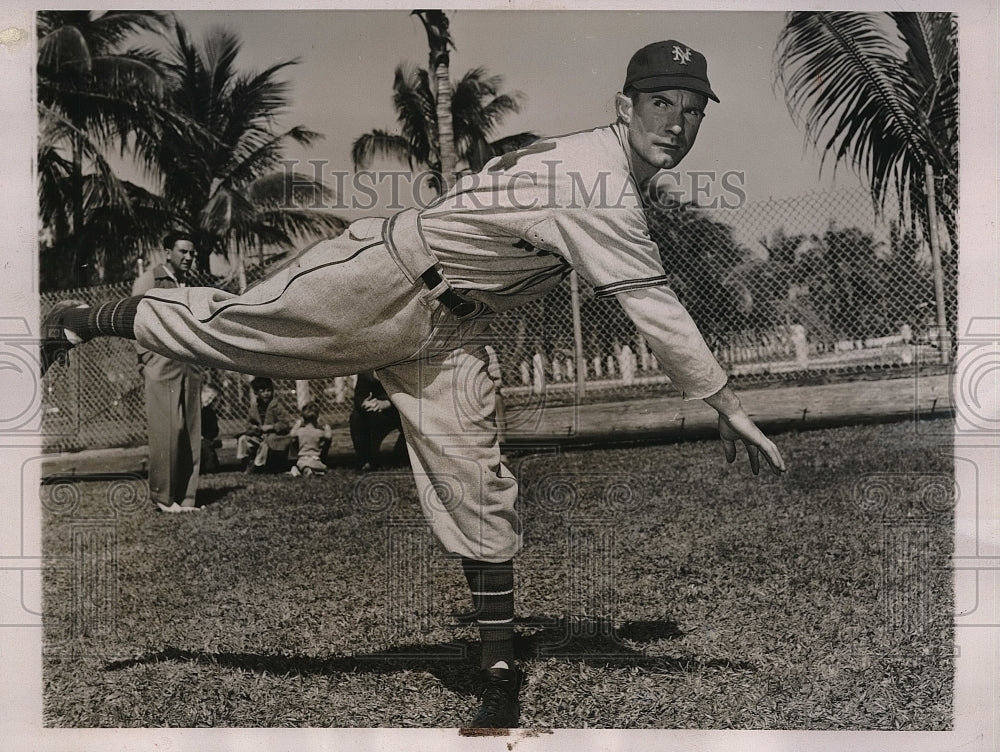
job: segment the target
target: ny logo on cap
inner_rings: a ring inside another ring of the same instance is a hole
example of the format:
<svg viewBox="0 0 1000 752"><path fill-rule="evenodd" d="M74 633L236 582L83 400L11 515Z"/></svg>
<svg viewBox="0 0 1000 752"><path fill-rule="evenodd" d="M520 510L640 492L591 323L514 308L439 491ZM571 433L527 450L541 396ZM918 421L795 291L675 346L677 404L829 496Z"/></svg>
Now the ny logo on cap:
<svg viewBox="0 0 1000 752"><path fill-rule="evenodd" d="M674 45L672 48L673 57L673 61L685 65L689 64L691 60L691 49L687 47L682 48L678 45Z"/></svg>

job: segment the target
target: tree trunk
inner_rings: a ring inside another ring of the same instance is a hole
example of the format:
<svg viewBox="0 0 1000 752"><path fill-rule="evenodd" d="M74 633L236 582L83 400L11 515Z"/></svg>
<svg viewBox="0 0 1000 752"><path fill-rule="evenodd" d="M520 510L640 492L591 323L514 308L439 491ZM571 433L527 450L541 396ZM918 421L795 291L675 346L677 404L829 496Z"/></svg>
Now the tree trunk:
<svg viewBox="0 0 1000 752"><path fill-rule="evenodd" d="M72 220L70 234L72 241L72 259L71 274L75 287L87 287L87 267L83 242L83 234L84 222L82 158L82 150L79 144L79 136L74 134L72 145L72 165L70 183Z"/></svg>
<svg viewBox="0 0 1000 752"><path fill-rule="evenodd" d="M454 136L451 108L451 92L449 70L448 64L438 64L433 71L436 84L436 106L440 163L442 184L442 193L446 193L455 182L457 167L457 159Z"/></svg>
<svg viewBox="0 0 1000 752"><path fill-rule="evenodd" d="M446 14L440 9L424 9L411 12L419 17L427 33L429 52L429 70L434 78L436 108L438 153L441 176L441 193L447 192L455 181L457 163L451 107L451 93L449 69L449 48L453 46L449 30L449 22Z"/></svg>

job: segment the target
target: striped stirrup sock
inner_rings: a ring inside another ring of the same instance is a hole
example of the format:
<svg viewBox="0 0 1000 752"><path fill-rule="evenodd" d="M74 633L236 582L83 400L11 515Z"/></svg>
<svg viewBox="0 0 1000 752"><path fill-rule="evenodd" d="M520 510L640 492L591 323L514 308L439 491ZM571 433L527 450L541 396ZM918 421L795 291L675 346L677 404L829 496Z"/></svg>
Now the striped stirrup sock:
<svg viewBox="0 0 1000 752"><path fill-rule="evenodd" d="M115 336L135 340L134 325L138 305L143 296L133 296L93 307L69 309L61 317L62 325L79 336L82 340L86 341L98 336Z"/></svg>
<svg viewBox="0 0 1000 752"><path fill-rule="evenodd" d="M497 661L506 661L511 667L514 663L513 634L514 606L514 577L512 560L499 563L485 562L462 558L463 570L472 593L477 625L482 643L481 668L491 668Z"/></svg>

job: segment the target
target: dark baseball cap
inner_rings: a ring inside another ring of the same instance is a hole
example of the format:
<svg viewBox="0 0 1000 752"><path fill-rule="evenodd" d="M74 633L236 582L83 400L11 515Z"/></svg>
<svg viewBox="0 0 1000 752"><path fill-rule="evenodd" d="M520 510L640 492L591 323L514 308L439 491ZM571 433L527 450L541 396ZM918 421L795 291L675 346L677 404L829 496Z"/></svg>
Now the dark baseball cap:
<svg viewBox="0 0 1000 752"><path fill-rule="evenodd" d="M675 39L650 44L637 51L629 62L623 91L630 87L643 92L657 91L667 89L687 89L702 93L718 103L719 99L711 89L707 73L707 61L703 55Z"/></svg>

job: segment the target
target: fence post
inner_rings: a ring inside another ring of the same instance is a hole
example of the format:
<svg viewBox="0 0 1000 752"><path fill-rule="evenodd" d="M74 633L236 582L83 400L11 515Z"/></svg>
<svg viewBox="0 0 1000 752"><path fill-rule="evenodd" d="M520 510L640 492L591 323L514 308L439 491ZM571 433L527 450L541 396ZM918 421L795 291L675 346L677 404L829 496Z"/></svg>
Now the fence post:
<svg viewBox="0 0 1000 752"><path fill-rule="evenodd" d="M929 240L930 245L937 317L937 322L939 333L939 345L941 349L941 362L947 365L950 361L950 352L951 346L947 323L944 293L943 271L941 260L941 256L938 214L936 208L936 198L933 167L928 162L925 166L925 185L927 204Z"/></svg>
<svg viewBox="0 0 1000 752"><path fill-rule="evenodd" d="M586 364L583 347L582 327L578 277L575 270L570 272L570 287L576 373L576 399L577 403L581 402L585 392Z"/></svg>
<svg viewBox="0 0 1000 752"><path fill-rule="evenodd" d="M310 381L306 380L296 380L295 382L296 398L297 406L299 410L312 399Z"/></svg>

